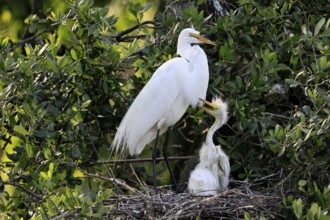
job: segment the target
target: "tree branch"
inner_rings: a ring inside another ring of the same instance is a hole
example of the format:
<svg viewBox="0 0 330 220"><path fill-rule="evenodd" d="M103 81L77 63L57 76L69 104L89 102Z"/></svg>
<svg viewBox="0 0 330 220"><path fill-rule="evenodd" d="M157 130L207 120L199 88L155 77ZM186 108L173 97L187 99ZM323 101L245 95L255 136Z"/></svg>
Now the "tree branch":
<svg viewBox="0 0 330 220"><path fill-rule="evenodd" d="M81 208L77 208L77 209L69 211L64 212L59 215L55 217L52 217L52 220L59 220L63 218L73 217L75 214L80 212L81 210Z"/></svg>
<svg viewBox="0 0 330 220"><path fill-rule="evenodd" d="M35 39L44 33L45 33L45 30L44 30L40 31L40 32L33 35L29 37L18 41L13 43L14 46L19 46L26 43L27 42L33 41Z"/></svg>
<svg viewBox="0 0 330 220"><path fill-rule="evenodd" d="M102 176L95 174L88 173L78 167L77 168L86 176L84 177L91 178L96 178L112 182L115 184L120 186L132 192L133 193L137 193L141 195L143 195L143 193L142 193L136 189L132 187L131 187L125 183L125 181L119 179L108 177Z"/></svg>
<svg viewBox="0 0 330 220"><path fill-rule="evenodd" d="M121 32L118 33L116 37L117 42L118 41L122 41L122 37L126 35L143 26L149 24L151 24L155 26L154 28L157 27L161 26L160 25L153 21L145 21L143 22L138 24ZM153 27L148 26L148 28L152 28Z"/></svg>
<svg viewBox="0 0 330 220"><path fill-rule="evenodd" d="M39 200L43 200L44 199L43 197L28 189L17 183L9 181L4 181L0 179L0 184L9 185L11 185L18 188L27 193L39 199Z"/></svg>
<svg viewBox="0 0 330 220"><path fill-rule="evenodd" d="M121 42L130 42L135 39L140 39L145 37L149 35L135 35L133 36L125 36L121 38L120 39Z"/></svg>
<svg viewBox="0 0 330 220"><path fill-rule="evenodd" d="M150 162L153 160L150 158L139 158L135 159L127 159L109 160L95 162L98 164L111 163L129 163L146 162ZM175 156L171 157L168 157L168 160L188 160L193 158L195 156ZM160 158L156 158L156 161L162 161L165 159L162 157Z"/></svg>

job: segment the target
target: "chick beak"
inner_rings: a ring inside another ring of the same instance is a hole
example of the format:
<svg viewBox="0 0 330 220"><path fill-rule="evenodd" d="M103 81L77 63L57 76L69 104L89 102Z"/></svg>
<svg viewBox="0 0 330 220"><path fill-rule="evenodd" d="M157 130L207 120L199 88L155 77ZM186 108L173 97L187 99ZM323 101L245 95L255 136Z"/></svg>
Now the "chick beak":
<svg viewBox="0 0 330 220"><path fill-rule="evenodd" d="M212 103L200 98L201 101L205 103L204 104L208 106L209 107L211 108L204 107L206 106L197 105L198 107L205 111L209 113L211 113L215 111L216 105L215 105Z"/></svg>
<svg viewBox="0 0 330 220"><path fill-rule="evenodd" d="M192 33L189 34L194 37L200 41L200 43L210 44L211 45L215 46L216 44L216 43L206 38L205 38L202 36L198 34Z"/></svg>

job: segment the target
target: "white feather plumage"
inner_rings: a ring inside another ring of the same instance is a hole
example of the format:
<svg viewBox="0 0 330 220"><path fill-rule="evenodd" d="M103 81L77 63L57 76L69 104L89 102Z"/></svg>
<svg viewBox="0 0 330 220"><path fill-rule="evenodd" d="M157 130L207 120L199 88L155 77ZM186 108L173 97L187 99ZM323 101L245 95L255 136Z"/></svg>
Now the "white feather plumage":
<svg viewBox="0 0 330 220"><path fill-rule="evenodd" d="M218 179L209 169L205 168L200 168L198 167L192 171L190 175L190 179L188 183L188 188L191 193L202 196L213 195L217 194L217 193L219 189L219 181Z"/></svg>
<svg viewBox="0 0 330 220"><path fill-rule="evenodd" d="M202 42L191 34L199 35L199 32L191 28L186 28L179 34L177 52L181 57L171 59L159 67L138 95L130 107L119 126L111 147L116 154L121 153L127 149L131 155L141 153L145 146L155 138L158 130L160 135L166 131L168 127L173 126L183 115L189 105L195 106L199 101L200 98L204 99L206 95L206 91L208 86L209 72L206 54L198 45L191 46L193 44Z"/></svg>
<svg viewBox="0 0 330 220"><path fill-rule="evenodd" d="M228 121L227 103L223 102L219 97L213 98L212 104L213 110L205 109L208 113L215 117L215 121L207 133L207 137L205 142L202 146L199 153L200 158L200 162L192 172L188 184L188 190L192 193L200 195L206 195L204 194L200 194L199 192L209 191L209 195L214 195L217 191L221 190L225 190L228 186L229 182L230 168L229 158L223 151L219 145L215 146L213 142L213 136L216 130L217 130ZM212 174L214 178L210 178L210 174ZM210 192L210 187L213 189ZM203 179L202 183L200 179ZM216 182L213 180L216 179Z"/></svg>

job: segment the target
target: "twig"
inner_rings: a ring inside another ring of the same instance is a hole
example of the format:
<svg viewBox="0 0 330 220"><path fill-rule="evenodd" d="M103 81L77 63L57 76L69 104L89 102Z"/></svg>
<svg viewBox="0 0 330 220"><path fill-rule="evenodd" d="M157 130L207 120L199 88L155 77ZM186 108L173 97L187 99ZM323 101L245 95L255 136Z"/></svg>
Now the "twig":
<svg viewBox="0 0 330 220"><path fill-rule="evenodd" d="M112 177L112 179L115 179L115 176L111 168L108 168L104 163L102 164L108 174L108 175ZM99 152L97 150L94 145L94 143L91 143L96 154L97 154L98 158L100 158ZM115 185L118 190L121 190L116 183Z"/></svg>
<svg viewBox="0 0 330 220"><path fill-rule="evenodd" d="M268 179L271 177L278 175L277 173L272 173L274 174L269 174L269 175L254 179L253 182L254 183Z"/></svg>
<svg viewBox="0 0 330 220"><path fill-rule="evenodd" d="M96 178L109 181L114 183L132 192L132 193L136 193L140 195L145 196L143 193L136 189L132 187L131 187L125 183L125 181L119 179L108 177L103 176L99 175L93 174L86 172L78 167L77 168L86 176L84 177L92 178Z"/></svg>
<svg viewBox="0 0 330 220"><path fill-rule="evenodd" d="M28 189L19 184L15 183L16 182L6 181L0 180L0 185L2 184L7 185L11 185L21 189L22 190L27 193L39 199L39 200L43 200L44 199L43 197Z"/></svg>
<svg viewBox="0 0 330 220"><path fill-rule="evenodd" d="M57 216L52 218L52 220L61 220L59 219L65 218L65 219L69 217L73 217L73 215L81 211L81 208L77 208L77 209L69 211L64 212Z"/></svg>
<svg viewBox="0 0 330 220"><path fill-rule="evenodd" d="M147 193L149 198L147 199L150 199L150 194L146 186L142 182L136 173L132 165L130 163L130 167L134 175L142 187L143 186L145 188L145 192Z"/></svg>
<svg viewBox="0 0 330 220"><path fill-rule="evenodd" d="M109 160L95 162L98 164L111 163L129 163L146 162L151 162L152 160L152 158L139 158L135 159L127 159ZM168 160L188 160L193 158L193 156L174 156L172 157L168 157ZM162 157L160 158L156 158L156 161L161 161L166 160Z"/></svg>
<svg viewBox="0 0 330 220"><path fill-rule="evenodd" d="M120 39L121 42L131 42L132 40L144 38L145 37L149 35L135 35L133 36L125 36L121 38Z"/></svg>
<svg viewBox="0 0 330 220"><path fill-rule="evenodd" d="M31 41L35 39L47 31L43 30L41 31L40 32L33 35L32 36L25 39L21 40L18 41L13 43L14 46L18 46L26 43Z"/></svg>
<svg viewBox="0 0 330 220"><path fill-rule="evenodd" d="M174 210L178 209L178 207L184 207L184 208L181 209L175 213L175 215L179 215L179 213L177 212L183 212L183 211L191 209L196 205L194 201L189 200L186 202L182 203L178 203L178 205L177 205L167 212L163 217L165 219L172 214L173 214ZM226 194L230 191L225 191L225 192L218 194L209 198L204 199L200 201L199 200L199 204L203 204L210 201L215 199L221 196L227 195ZM183 206L188 205L186 204L190 204L189 206L185 207ZM199 197L201 196L197 196L195 197Z"/></svg>
<svg viewBox="0 0 330 220"><path fill-rule="evenodd" d="M128 34L132 32L140 27L145 25L148 24L152 24L156 27L160 26L160 25L153 21L145 21L143 22L138 24L121 32L117 34L116 39L118 41L122 41L123 37L122 39L123 36ZM150 27L148 26L148 28L152 28Z"/></svg>

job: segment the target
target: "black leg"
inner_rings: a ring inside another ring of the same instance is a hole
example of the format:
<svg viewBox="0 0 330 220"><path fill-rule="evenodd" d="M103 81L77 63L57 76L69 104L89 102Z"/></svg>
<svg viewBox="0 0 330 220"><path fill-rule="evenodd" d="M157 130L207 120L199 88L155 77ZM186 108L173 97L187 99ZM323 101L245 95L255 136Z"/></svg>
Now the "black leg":
<svg viewBox="0 0 330 220"><path fill-rule="evenodd" d="M178 190L175 178L171 170L170 165L168 159L168 146L170 137L171 127L168 127L166 134L165 140L163 148L163 153L164 159L170 174L172 182L174 185L176 192L178 192Z"/></svg>
<svg viewBox="0 0 330 220"><path fill-rule="evenodd" d="M158 191L157 188L156 171L156 162L157 152L157 148L159 136L159 128L157 131L155 143L153 150L152 158L153 172L154 189L154 190L157 195Z"/></svg>

